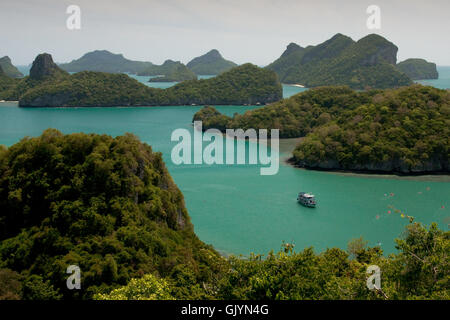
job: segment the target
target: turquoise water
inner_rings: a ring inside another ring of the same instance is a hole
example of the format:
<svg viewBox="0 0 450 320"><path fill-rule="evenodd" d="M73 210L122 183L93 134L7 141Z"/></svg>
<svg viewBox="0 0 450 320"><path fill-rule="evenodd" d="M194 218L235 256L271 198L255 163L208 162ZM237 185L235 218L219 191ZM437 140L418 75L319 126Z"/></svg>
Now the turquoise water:
<svg viewBox="0 0 450 320"><path fill-rule="evenodd" d="M394 238L399 236L407 223L390 206L400 209L424 223L438 222L441 228L447 229L450 222L450 177L417 177L401 178L392 176L342 174L301 170L282 163L277 176L259 176L259 167L255 165L225 166L189 165L177 166L171 163L170 152L175 143L170 141L171 131L182 127L193 133L191 122L192 116L201 107L104 108L50 108L22 109L13 104L0 103L0 118L2 122L0 129L0 144L12 145L25 136L36 136L49 127L56 128L65 133L80 132L106 133L114 136L132 132L151 145L154 150L162 152L169 170L185 197L187 207L197 234L204 241L213 245L222 252L235 254L266 253L271 249L278 250L283 240L295 243L297 249L313 246L318 252L330 246L344 248L350 239L362 236L372 245L380 245L387 254L394 251ZM296 194L300 191L308 191L316 194L319 203L317 208L309 209L296 204ZM417 82L441 88L450 88L450 67L438 67L440 78L436 80L426 80ZM217 106L218 110L228 115L256 108L256 106ZM176 83L148 83L149 77L133 76L136 80L153 87L166 88ZM283 85L283 96L287 97L307 89ZM295 142L285 140L282 144L282 157L286 158Z"/></svg>
<svg viewBox="0 0 450 320"><path fill-rule="evenodd" d="M370 176L307 171L281 164L278 174L273 176L261 176L257 165L224 166L190 165L177 166L171 163L170 152L175 143L170 141L172 130L183 127L192 133L191 118L201 107L103 108L47 108L23 109L11 104L0 107L0 118L2 122L0 129L0 144L11 145L25 136L36 136L49 127L56 128L65 133L78 132L106 133L114 136L132 132L151 145L155 151L161 151L171 174L184 195L190 216L200 239L215 246L219 250L226 253L247 254L251 252L266 253L271 249L278 250L283 240L295 243L297 249L312 246L320 251L328 247L345 247L350 239L362 236L372 245L380 244L387 253L394 251L394 238L399 236L407 222L396 213L388 214L390 204L425 223L438 222L442 228L447 229L450 222L450 185L448 177L402 178L387 176ZM310 191L317 195L318 207L312 210L301 206L295 201L298 191ZM219 106L218 110L230 115L257 107Z"/></svg>
<svg viewBox="0 0 450 320"><path fill-rule="evenodd" d="M415 81L419 83L420 83L424 85L428 85L436 87L442 89L449 89L450 87L450 66L438 66L437 68L439 75L439 79L431 80L423 80Z"/></svg>

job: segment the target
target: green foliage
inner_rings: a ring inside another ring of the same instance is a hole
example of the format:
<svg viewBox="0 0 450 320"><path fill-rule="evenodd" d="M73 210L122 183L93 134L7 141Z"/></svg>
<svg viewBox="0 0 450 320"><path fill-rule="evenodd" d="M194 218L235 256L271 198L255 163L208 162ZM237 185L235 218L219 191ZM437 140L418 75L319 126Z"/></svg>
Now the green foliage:
<svg viewBox="0 0 450 320"><path fill-rule="evenodd" d="M217 128L223 131L223 128L262 129L279 128L281 138L305 137L294 150L292 161L297 165L310 168L381 171L410 173L432 171L449 171L450 121L450 98L449 91L418 85L398 89L357 92L345 87L324 87L310 90L273 104L230 117L225 116L211 109L201 110L195 115L194 119L203 121L203 129Z"/></svg>
<svg viewBox="0 0 450 320"><path fill-rule="evenodd" d="M11 100L19 100L19 105L31 107L58 106L82 106L86 107L97 106L151 106L209 104L217 104L234 105L264 103L274 102L282 98L282 88L275 73L250 64L246 64L235 68L214 78L208 79L185 81L167 89L161 89L151 88L140 83L124 74L115 74L84 71L69 76L59 72L54 79L47 77L27 77L23 79L16 85L4 92L0 92L0 97L4 96ZM49 61L48 65L53 69L53 65ZM192 71L186 70L192 75Z"/></svg>
<svg viewBox="0 0 450 320"><path fill-rule="evenodd" d="M195 58L190 61L187 65L187 67L198 75L217 75L229 70L230 69L237 66L235 63L224 59L221 55L218 50L214 49L201 56Z"/></svg>
<svg viewBox="0 0 450 320"><path fill-rule="evenodd" d="M195 73L189 69L183 64L179 62L172 62L170 68L166 71L159 74L164 74L164 76L159 76L155 78L151 78L148 82L178 82L197 79L197 77ZM167 60L164 64L167 64Z"/></svg>
<svg viewBox="0 0 450 320"><path fill-rule="evenodd" d="M12 64L11 59L7 56L3 56L5 57L0 58L0 67L6 75L7 75L12 78L19 78L23 77L23 74Z"/></svg>
<svg viewBox="0 0 450 320"><path fill-rule="evenodd" d="M23 292L22 299L27 300L57 300L61 299L62 295L60 294L58 289L55 289L53 285L51 284L50 280L46 280L40 275L33 274L27 277L23 282Z"/></svg>
<svg viewBox="0 0 450 320"><path fill-rule="evenodd" d="M284 244L281 252L268 254L266 258L261 255L252 255L247 259L240 257L222 258L213 248L202 243L195 235L184 205L183 197L167 172L160 153L154 153L151 148L130 134L113 138L107 135L85 134L64 135L50 128L37 138L26 138L9 148L0 147L0 299L31 299L35 300L91 298L112 300L121 299L387 299L450 299L449 275L450 232L439 230L434 223L428 228L416 223L409 225L401 238L396 240L398 252L385 257L379 247L368 247L362 238L350 242L348 252L333 247L317 255L311 247L295 253L293 244ZM366 288L367 266L377 264L382 270L382 292L371 292ZM67 290L66 285L66 267L77 264L81 270L81 290ZM214 108L203 110L204 115L215 117ZM332 102L329 98L319 95L323 101Z"/></svg>
<svg viewBox="0 0 450 320"><path fill-rule="evenodd" d="M231 256L212 282L204 283L201 287L193 280L189 282L189 271L185 271L181 265L178 269L182 277L172 277L170 281L149 276L149 280L136 280L110 294L97 297L104 299L139 299L143 298L158 299L154 292L160 292L164 300L174 297L168 294L178 287L188 288L192 285L197 287L196 292L207 291L211 294L206 296L210 299L265 300L278 300L331 299L335 300L412 299L449 299L450 285L450 275L448 254L450 253L450 232L440 231L434 223L428 228L416 223L408 226L402 238L396 240L399 252L385 257L379 247L368 247L362 238L349 243L350 251L356 249L357 259L349 259L350 253L337 248L330 248L319 254L315 253L311 247L300 252L282 250L277 253L270 252L264 259L262 255L251 254L249 258ZM370 265L378 265L381 271L381 290L371 292L366 285L368 276L367 269ZM200 296L193 295L193 291L178 291L177 299L198 299Z"/></svg>
<svg viewBox="0 0 450 320"><path fill-rule="evenodd" d="M423 59L408 59L397 64L397 68L404 73L409 77L414 80L429 79L438 79L439 76L437 70L435 63L428 62Z"/></svg>
<svg viewBox="0 0 450 320"><path fill-rule="evenodd" d="M0 300L17 300L21 299L22 291L21 277L18 273L8 269L0 269Z"/></svg>
<svg viewBox="0 0 450 320"><path fill-rule="evenodd" d="M183 196L172 180L163 162L161 154L153 152L150 146L142 143L134 136L129 134L115 138L106 135L84 134L63 135L56 130L48 129L38 138L27 138L8 148L0 148L0 267L10 269L23 275L24 298L35 299L57 298L60 294L65 298L90 298L93 294L108 291L148 273L155 273L165 277L171 274L175 266L184 264L196 281L209 279L216 270L206 265L209 260L205 256L218 256L214 250L204 244L196 237L184 204ZM82 290L67 290L66 285L66 270L69 265L77 265L81 268Z"/></svg>
<svg viewBox="0 0 450 320"><path fill-rule="evenodd" d="M259 255L253 255L248 259L231 258L229 270L219 282L217 298L222 299L384 299L385 297L379 293L369 291L366 286L367 266L374 264L381 268L382 289L389 299L448 299L450 290L450 273L448 256L450 252L450 232L440 231L434 223L428 229L420 224L415 223L408 226L402 238L397 240L399 253L384 257L379 247L369 248L364 244L358 248L358 259L350 260L347 252L335 247L316 255L310 247L300 252L286 253L281 251L276 254L271 253L264 259Z"/></svg>
<svg viewBox="0 0 450 320"><path fill-rule="evenodd" d="M168 284L164 279L160 279L156 277L151 274L148 274L139 279L132 279L127 285L114 290L107 294L98 294L94 296L94 299L99 300L173 300L173 298L170 294Z"/></svg>
<svg viewBox="0 0 450 320"><path fill-rule="evenodd" d="M138 75L143 76L158 76L155 78L151 78L148 82L178 82L188 80L192 80L197 79L196 74L190 70L187 66L178 61L167 60L161 65L153 65L149 66L145 69L139 72Z"/></svg>
<svg viewBox="0 0 450 320"><path fill-rule="evenodd" d="M206 128L215 128L223 132L227 129L230 121L229 117L223 115L219 112L212 106L205 106L195 114L193 118L193 122L196 121L202 121L202 125Z"/></svg>
<svg viewBox="0 0 450 320"><path fill-rule="evenodd" d="M266 67L276 72L283 83L299 83L309 87L313 87L329 85L347 85L356 89L379 88L388 88L402 86L411 84L411 80L404 74L395 68L397 47L382 37L374 34L369 35L355 42L350 38L341 34L338 34L321 44L304 48L294 44L290 44L285 52L278 60Z"/></svg>
<svg viewBox="0 0 450 320"><path fill-rule="evenodd" d="M20 80L12 78L5 73L0 64L0 100L7 100L8 94L6 93L10 91L8 90L13 90L18 84Z"/></svg>
<svg viewBox="0 0 450 320"><path fill-rule="evenodd" d="M450 96L448 92L430 87L414 86L395 90L390 90L378 93L358 93L366 99L371 96L369 102L362 102L358 107L345 109L331 121L327 123L314 128L298 146L293 153L293 159L296 164L307 167L332 168L358 170L393 171L407 173L434 171L449 171L450 121Z"/></svg>
<svg viewBox="0 0 450 320"><path fill-rule="evenodd" d="M22 79L17 79L10 85L2 89L5 91L0 91L0 98L7 100L19 100L22 95L36 87L50 85L56 82L63 81L69 77L68 73L58 67L53 61L51 55L45 53L37 56L30 70L30 75ZM1 79L0 82L0 90L1 86Z"/></svg>

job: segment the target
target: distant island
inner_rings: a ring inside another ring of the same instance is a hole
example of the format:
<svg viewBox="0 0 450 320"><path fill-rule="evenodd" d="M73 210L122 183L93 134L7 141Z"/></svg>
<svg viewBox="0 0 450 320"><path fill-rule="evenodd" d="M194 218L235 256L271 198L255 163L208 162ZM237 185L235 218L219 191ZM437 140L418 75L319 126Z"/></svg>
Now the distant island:
<svg viewBox="0 0 450 320"><path fill-rule="evenodd" d="M195 58L190 61L187 65L188 68L198 75L217 75L229 70L230 69L237 66L237 64L231 61L225 60L222 56L218 50L214 49L201 56Z"/></svg>
<svg viewBox="0 0 450 320"><path fill-rule="evenodd" d="M1 92L5 92L12 89L12 88L16 87L18 83L18 79L12 78L9 76L4 72L2 67L0 65L0 100L3 100L1 93Z"/></svg>
<svg viewBox="0 0 450 320"><path fill-rule="evenodd" d="M5 57L0 58L0 66L5 74L12 78L20 78L24 76L12 63L10 58L7 56L3 56Z"/></svg>
<svg viewBox="0 0 450 320"><path fill-rule="evenodd" d="M135 74L141 76L159 76L150 80L150 82L178 82L196 79L196 75L217 75L230 69L237 66L237 64L224 59L218 51L214 49L202 56L195 58L186 65L179 61L175 61L168 59L163 64L159 65L144 61L135 61L127 59L121 54L115 54L105 50L96 50L85 54L81 57L68 63L59 64L60 68L70 73L85 71L89 71L113 73L126 73Z"/></svg>
<svg viewBox="0 0 450 320"><path fill-rule="evenodd" d="M84 54L81 58L74 60L69 63L58 64L60 68L68 72L92 71L114 73L127 73L136 74L153 65L151 62L135 61L127 59L121 54L115 54L105 50L97 50Z"/></svg>
<svg viewBox="0 0 450 320"><path fill-rule="evenodd" d="M124 74L117 74L87 71L76 73L71 75L57 66L49 54L40 54L33 63L29 76L22 79L4 91L0 92L0 99L9 100L18 100L21 107L64 107L121 106L152 106L206 104L226 105L263 104L274 102L282 99L282 87L275 73L250 64L242 65L211 79L193 80L185 81L167 89L151 88Z"/></svg>
<svg viewBox="0 0 450 320"><path fill-rule="evenodd" d="M408 59L397 64L397 68L404 73L413 80L437 79L439 76L436 65L435 63L429 62L423 59Z"/></svg>
<svg viewBox="0 0 450 320"><path fill-rule="evenodd" d="M371 34L355 42L351 38L341 34L337 34L330 39L316 46L309 46L304 48L292 42L281 57L265 68L275 71L283 83L292 84L299 84L310 87L333 85L346 85L354 89L389 88L410 85L412 82L410 78L396 68L397 53L398 49L395 45L379 35Z"/></svg>
<svg viewBox="0 0 450 320"><path fill-rule="evenodd" d="M203 108L194 115L194 120L203 120L203 129L216 128L222 131L226 128L259 129L279 128L281 138L304 137L294 151L291 162L298 166L315 169L367 171L409 174L431 172L449 172L450 132L449 120L450 98L448 91L426 86L413 85L405 88L383 90L355 91L347 87L324 87L309 90L265 107L229 117L220 113L212 107Z"/></svg>
<svg viewBox="0 0 450 320"><path fill-rule="evenodd" d="M186 67L187 66L178 61L167 60L160 66L154 65L145 70L138 73L138 75L151 76L157 76L154 78L150 78L149 82L179 82L189 80L193 80L197 79L196 74Z"/></svg>
<svg viewBox="0 0 450 320"><path fill-rule="evenodd" d="M192 80L197 78L195 74L183 64L179 61L167 60L161 65L157 65L150 62L128 60L121 54L114 54L106 50L98 50L87 53L80 58L69 63L59 65L60 68L69 72L76 72L89 71L113 73L123 73L136 74L142 76L158 76L155 78L151 78L149 82L179 82L187 80Z"/></svg>

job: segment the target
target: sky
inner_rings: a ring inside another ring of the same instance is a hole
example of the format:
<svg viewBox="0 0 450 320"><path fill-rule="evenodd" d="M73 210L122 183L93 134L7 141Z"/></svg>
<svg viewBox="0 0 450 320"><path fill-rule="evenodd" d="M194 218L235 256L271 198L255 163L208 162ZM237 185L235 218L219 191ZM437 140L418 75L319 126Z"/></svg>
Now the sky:
<svg viewBox="0 0 450 320"><path fill-rule="evenodd" d="M30 64L38 53L49 52L57 62L67 62L80 57L85 53L94 50L108 50L114 53L122 53L127 59L147 61L159 64L169 59L186 62L215 48L219 50L225 58L240 64L250 62L262 66L267 65L279 57L289 43L294 42L302 46L315 45L328 39L338 32L357 40L371 33L378 33L399 47L398 62L410 58L423 58L441 65L450 65L450 0L444 0L314 0L131 0L0 0L0 57L8 55L15 65ZM81 10L81 30L69 30L65 24L69 16L65 11L69 5L78 5ZM369 16L365 11L369 5L378 5L381 11L381 29L369 30L365 24Z"/></svg>

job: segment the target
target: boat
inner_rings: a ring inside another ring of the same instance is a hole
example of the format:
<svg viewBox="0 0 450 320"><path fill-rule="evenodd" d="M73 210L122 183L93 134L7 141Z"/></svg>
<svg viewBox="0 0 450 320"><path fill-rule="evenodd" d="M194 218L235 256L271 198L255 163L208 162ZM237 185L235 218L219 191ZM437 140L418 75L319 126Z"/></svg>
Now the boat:
<svg viewBox="0 0 450 320"><path fill-rule="evenodd" d="M297 200L299 203L307 207L312 207L313 209L316 205L316 202L315 197L313 194L304 192L300 192L298 195Z"/></svg>

